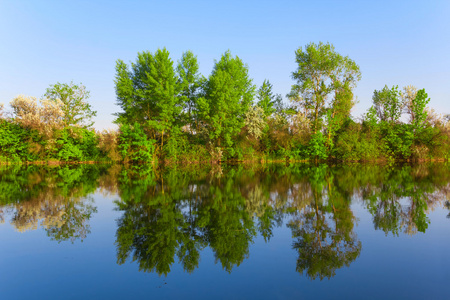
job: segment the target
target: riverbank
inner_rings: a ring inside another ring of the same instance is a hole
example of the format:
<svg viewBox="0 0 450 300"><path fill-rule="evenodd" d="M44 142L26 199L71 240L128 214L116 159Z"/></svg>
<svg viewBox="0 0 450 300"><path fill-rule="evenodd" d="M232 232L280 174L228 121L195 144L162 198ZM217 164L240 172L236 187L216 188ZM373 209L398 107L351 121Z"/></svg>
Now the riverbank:
<svg viewBox="0 0 450 300"><path fill-rule="evenodd" d="M311 163L318 164L316 163L339 164L367 164L365 163L374 164L411 163L444 162L449 162L450 159L446 158L432 158L410 159L385 159L363 160L326 160L320 159L316 160L312 159L268 159L260 158L262 159L232 160L220 161L206 160L184 161L163 160L159 161L140 162L124 161L119 160L115 161L110 160L98 161L89 160L87 161L63 161L59 160L37 161L0 161L0 165L65 165L88 164L153 164L166 166L175 165L213 165L222 164L226 165L243 164L260 164L307 163Z"/></svg>

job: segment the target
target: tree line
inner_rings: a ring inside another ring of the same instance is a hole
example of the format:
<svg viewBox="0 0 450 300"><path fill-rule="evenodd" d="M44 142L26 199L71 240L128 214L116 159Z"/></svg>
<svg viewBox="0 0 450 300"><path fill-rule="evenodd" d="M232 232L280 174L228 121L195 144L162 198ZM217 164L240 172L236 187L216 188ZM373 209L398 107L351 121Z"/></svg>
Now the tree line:
<svg viewBox="0 0 450 300"><path fill-rule="evenodd" d="M175 64L166 48L158 49L154 52L146 51L138 53L135 61L128 64L119 59L116 63L115 88L118 106L122 109L116 115L117 131L94 132L90 119L96 114L87 101L89 94L83 85L57 83L49 88L38 104L37 98L20 96L11 101L12 113L0 115L0 159L5 161L42 160L54 159L67 161L106 160L133 162L183 162L281 160L324 160L345 161L450 159L450 116L442 117L428 107L429 98L425 90L410 86L402 88L386 86L373 92L371 108L361 118L353 118L350 113L357 101L353 91L361 77L359 66L351 59L338 53L331 43L311 43L296 50L295 57L297 68L291 75L294 82L285 102L282 96L273 92L273 86L267 78L259 88L250 79L248 66L238 57L227 51L215 63L208 78L200 74L197 56L187 50Z"/></svg>

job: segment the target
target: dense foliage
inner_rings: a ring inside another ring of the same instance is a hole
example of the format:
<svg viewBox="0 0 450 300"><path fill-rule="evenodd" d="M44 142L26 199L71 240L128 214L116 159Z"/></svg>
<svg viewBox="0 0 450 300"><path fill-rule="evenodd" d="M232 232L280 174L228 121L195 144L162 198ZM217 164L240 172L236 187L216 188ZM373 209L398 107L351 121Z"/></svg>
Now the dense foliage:
<svg viewBox="0 0 450 300"><path fill-rule="evenodd" d="M215 64L208 78L200 74L197 58L191 51L185 51L177 63L173 62L167 49L159 49L154 52L145 51L138 53L136 61L128 64L118 59L116 63L115 90L120 111L116 115L117 131L94 132L91 128L91 118L96 115L87 101L90 92L82 85L56 83L48 88L42 99L20 96L11 101L12 112L5 113L0 106L0 161L32 161L43 160L74 161L101 160L133 162L163 162L167 163L278 160L321 160L346 161L450 159L450 120L437 114L427 106L430 100L425 90L410 86L403 88L386 86L373 92L371 108L359 119L353 118L350 113L355 103L354 89L361 76L359 66L347 56L340 55L330 43L311 43L296 50L295 57L297 68L292 74L294 83L287 96L289 103L284 102L282 96L273 92L273 85L266 79L258 89L250 78L248 66L238 57L227 50Z"/></svg>
<svg viewBox="0 0 450 300"><path fill-rule="evenodd" d="M50 87L43 98L39 100L34 97L18 96L11 101L12 112L8 114L0 114L0 162L55 161L73 162L78 161L95 161L116 160L120 158L115 154L117 146L115 139L111 139L111 132L96 133L91 127L91 118L96 112L91 110L91 106L85 101L89 94L83 85L63 84L58 83ZM108 138L112 145L105 142Z"/></svg>

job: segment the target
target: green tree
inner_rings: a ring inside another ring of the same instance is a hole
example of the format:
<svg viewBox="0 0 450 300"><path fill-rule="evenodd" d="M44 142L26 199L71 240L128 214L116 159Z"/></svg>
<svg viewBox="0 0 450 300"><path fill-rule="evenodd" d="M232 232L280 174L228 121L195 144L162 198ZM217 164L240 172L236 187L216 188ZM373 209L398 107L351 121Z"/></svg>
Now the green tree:
<svg viewBox="0 0 450 300"><path fill-rule="evenodd" d="M411 154L411 147L414 141L414 135L411 125L403 124L399 120L402 112L403 106L400 96L401 96L397 86L389 88L385 85L383 89L379 90L375 90L372 98L373 102L373 105L369 112L372 119L371 123L375 124L373 120L377 119L377 122L375 126L378 130L379 138L382 142L382 148L384 148L385 155L392 158L409 158ZM376 118L374 119L374 113L376 113Z"/></svg>
<svg viewBox="0 0 450 300"><path fill-rule="evenodd" d="M147 65L145 57L147 53L138 53L138 58L136 64L132 63L133 71L130 71L128 65L120 59L116 61L116 65L115 88L117 100L116 104L120 106L123 111L115 114L119 118L114 121L119 124L132 124L136 122L143 124L145 120L151 117L150 112L151 104L149 100L144 96L142 92L138 92L139 88L143 86L142 79L139 77L140 73L143 77L145 73L143 70L139 72L139 68L143 68L142 64Z"/></svg>
<svg viewBox="0 0 450 300"><path fill-rule="evenodd" d="M265 79L262 85L258 90L256 96L258 100L257 105L261 107L264 111L264 114L266 117L269 116L276 111L275 106L277 102L278 97L281 97L278 95L274 95L272 91L273 86L272 85L269 81L270 80Z"/></svg>
<svg viewBox="0 0 450 300"><path fill-rule="evenodd" d="M442 130L435 127L430 126L428 120L428 113L426 109L428 102L429 104L430 99L424 89L418 90L413 86L406 86L402 95L403 103L406 113L410 116L411 138L414 143L411 148L411 152L412 158L424 158L427 156L430 149L437 150L442 147L443 143L437 138Z"/></svg>
<svg viewBox="0 0 450 300"><path fill-rule="evenodd" d="M197 130L198 124L198 120L196 111L197 109L197 101L201 94L203 85L206 80L199 72L199 65L196 56L191 51L187 51L182 54L181 60L178 62L177 69L178 77L178 82L180 86L180 93L181 101L187 113L187 122L191 133L194 126L194 123Z"/></svg>
<svg viewBox="0 0 450 300"><path fill-rule="evenodd" d="M416 131L424 128L425 127L428 114L425 108L429 102L431 98L428 98L428 94L425 91L425 89L422 89L417 92L416 96L412 102L413 104L411 108L412 124L414 128Z"/></svg>
<svg viewBox="0 0 450 300"><path fill-rule="evenodd" d="M69 84L59 82L48 87L44 96L54 101L59 100L63 103L61 108L64 113L63 119L66 126L81 126L87 128L91 127L93 124L92 118L96 115L97 112L93 110L91 105L86 101L90 96L90 92L86 90L85 86L81 84L77 85L72 82Z"/></svg>
<svg viewBox="0 0 450 300"><path fill-rule="evenodd" d="M351 109L354 105L354 99L353 95L352 88L350 88L349 81L343 84L339 82L335 84L336 88L334 100L331 104L327 112L326 119L327 117L327 143L330 150L334 147L334 138L336 137L336 133L341 129L345 122L350 119L350 113Z"/></svg>
<svg viewBox="0 0 450 300"><path fill-rule="evenodd" d="M234 150L232 147L237 136L241 131L245 123L245 115L253 99L255 88L248 74L248 68L239 57L233 57L228 50L222 56L220 60L216 62L212 73L209 77L206 87L206 96L199 104L201 108L201 117L208 126L210 139L219 147L227 147L229 156L234 156Z"/></svg>
<svg viewBox="0 0 450 300"><path fill-rule="evenodd" d="M162 148L164 144L165 135L170 134L171 127L179 125L179 116L182 109L180 98L177 96L179 92L179 87L174 69L172 60L169 57L169 52L164 48L157 50L154 54L147 51L138 53L137 62L131 64L132 69L130 72L127 65L119 59L116 64L116 80L115 78L117 101L118 105L122 108L123 112L117 114L118 118L116 122L120 124L133 124L137 122L143 126L153 139L158 139Z"/></svg>
<svg viewBox="0 0 450 300"><path fill-rule="evenodd" d="M398 86L394 86L389 89L386 84L382 90L375 90L372 98L374 107L376 111L378 117L381 122L386 122L392 124L398 121L401 115L402 105L400 98L400 93L398 90Z"/></svg>
<svg viewBox="0 0 450 300"><path fill-rule="evenodd" d="M164 137L165 133L170 132L171 128L176 125L175 122L181 111L180 99L177 97L178 89L176 74L175 74L172 61L169 57L169 53L165 48L162 50L158 49L154 55L153 62L153 66L147 76L149 76L149 91L155 101L156 107L158 114L148 121L151 128L155 128L161 135L161 146L164 146Z"/></svg>
<svg viewBox="0 0 450 300"><path fill-rule="evenodd" d="M321 130L324 122L323 117L329 109L331 112L328 118L328 122L339 115L348 115L349 110L353 105L353 95L351 91L355 86L361 76L358 65L348 57L344 57L335 51L334 46L328 43L324 45L321 41L319 44L311 43L307 45L304 49L298 48L296 52L296 62L298 66L297 70L292 73L292 78L297 82L291 87L291 91L288 95L290 100L297 103L306 116L310 118L313 132L316 133ZM328 106L327 100L331 96L331 101ZM334 128L328 132L335 132ZM335 123L343 123L340 121Z"/></svg>

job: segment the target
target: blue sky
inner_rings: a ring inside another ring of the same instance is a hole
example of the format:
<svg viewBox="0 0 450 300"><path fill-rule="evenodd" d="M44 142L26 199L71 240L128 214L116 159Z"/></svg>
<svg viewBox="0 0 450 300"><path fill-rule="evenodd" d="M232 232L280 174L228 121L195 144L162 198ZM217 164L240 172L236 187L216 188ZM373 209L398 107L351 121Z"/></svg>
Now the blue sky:
<svg viewBox="0 0 450 300"><path fill-rule="evenodd" d="M165 47L170 51L173 62L177 61L185 50L192 50L198 57L202 74L209 75L215 61L228 49L248 64L251 78L258 87L266 77L274 86L275 92L285 96L293 83L291 73L296 69L294 53L297 48L312 42L330 42L336 47L336 51L353 59L361 67L362 79L355 90L359 102L351 113L356 117L364 113L371 104L372 90L394 85L401 87L412 84L427 91L431 99L430 106L440 113L450 113L450 1L216 1L0 1L0 103L8 103L18 94L41 97L49 85L58 82L83 83L91 93L90 102L98 113L95 125L96 129L113 128L114 114L117 110L114 87L115 61L121 59L127 62L134 61L138 52Z"/></svg>

